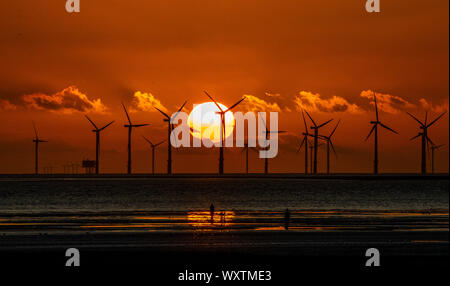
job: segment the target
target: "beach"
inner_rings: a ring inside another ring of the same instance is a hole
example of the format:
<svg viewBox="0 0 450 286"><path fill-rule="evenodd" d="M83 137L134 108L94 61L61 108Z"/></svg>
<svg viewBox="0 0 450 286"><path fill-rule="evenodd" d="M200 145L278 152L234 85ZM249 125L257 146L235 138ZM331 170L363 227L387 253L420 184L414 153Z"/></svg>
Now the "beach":
<svg viewBox="0 0 450 286"><path fill-rule="evenodd" d="M76 248L81 252L83 268L102 268L139 269L150 267L153 275L174 275L187 267L196 267L200 269L239 268L270 268L284 278L296 267L313 271L320 269L363 269L367 258L364 253L370 248L379 249L384 269L412 268L437 269L448 263L448 181L442 176L387 176L380 180L371 176L301 177L276 175L256 178L205 176L152 177L148 176L111 176L102 177L62 176L3 176L0 188L0 251L4 268L24 267L24 262L35 267L63 268L66 260L65 251L69 248ZM285 211L289 209L289 221L286 226ZM209 208L211 202L216 206L213 214Z"/></svg>

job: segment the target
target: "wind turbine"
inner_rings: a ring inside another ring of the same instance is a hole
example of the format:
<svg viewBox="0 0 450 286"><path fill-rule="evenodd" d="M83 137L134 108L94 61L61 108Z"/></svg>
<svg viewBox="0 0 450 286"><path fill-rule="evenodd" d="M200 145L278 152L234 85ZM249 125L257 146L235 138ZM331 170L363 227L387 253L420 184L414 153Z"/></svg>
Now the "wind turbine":
<svg viewBox="0 0 450 286"><path fill-rule="evenodd" d="M249 149L253 150L254 152L258 152L255 148L251 147L249 147L248 138L246 142L245 142L243 150L241 152L242 154L245 150L246 154L246 174L248 174L249 166Z"/></svg>
<svg viewBox="0 0 450 286"><path fill-rule="evenodd" d="M437 145L432 144L431 149L431 153L432 161L431 159L432 167L432 171L433 175L435 173L434 162L435 162L434 159L434 154L435 150L439 150L441 147L445 146L445 144Z"/></svg>
<svg viewBox="0 0 450 286"><path fill-rule="evenodd" d="M422 175L427 173L426 162L426 150L429 142L433 145L435 144L433 144L428 136L428 128L430 127L440 119L447 113L445 112L443 113L435 119L430 123L428 125L427 121L428 117L428 112L426 112L424 123L419 120L413 115L408 112L406 113L419 123L421 131L415 136L411 138L411 141L419 137L421 137L422 141L421 152L422 152L421 157L421 171Z"/></svg>
<svg viewBox="0 0 450 286"><path fill-rule="evenodd" d="M375 92L374 94L374 102L376 114L376 121L372 121L370 122L373 126L365 140L367 141L373 132L375 131L374 136L375 136L374 141L374 174L378 174L378 125L396 134L400 134L398 132L385 125L379 121L379 115L377 106L377 102Z"/></svg>
<svg viewBox="0 0 450 286"><path fill-rule="evenodd" d="M313 130L314 130L314 136L313 134L314 140L314 164L313 169L314 167L313 173L316 174L317 174L317 164L318 144L319 135L318 132L321 127L323 127L332 121L334 119L331 119L319 125L318 126L306 110L305 111L306 113L312 122L314 126L309 127Z"/></svg>
<svg viewBox="0 0 450 286"><path fill-rule="evenodd" d="M124 104L122 103L125 113L129 123L124 125L125 128L128 128L128 158L127 173L130 174L131 174L132 170L132 165L131 150L131 145L132 129L142 127L150 125L148 124L132 124L132 123L126 108Z"/></svg>
<svg viewBox="0 0 450 286"><path fill-rule="evenodd" d="M175 114L171 117L167 114L161 110L156 107L154 108L157 110L165 117L163 121L168 123L168 153L167 168L167 172L168 174L172 174L172 154L171 135L172 131L175 125L171 123L177 116L179 112L183 109L187 102L188 101L185 101ZM175 136L174 139L176 140Z"/></svg>
<svg viewBox="0 0 450 286"><path fill-rule="evenodd" d="M221 119L219 120L221 121L220 126L220 142L219 165L219 174L223 174L224 170L224 150L226 129L225 120L225 114L230 111L238 105L244 100L247 98L245 97L244 97L240 100L231 106L231 107L224 111L216 101L205 91L203 92L213 101L220 111L216 112L216 113L220 115Z"/></svg>
<svg viewBox="0 0 450 286"><path fill-rule="evenodd" d="M331 173L330 172L330 145L335 155L336 155L336 152L331 139L335 132L338 126L339 126L340 120L339 120L332 132L331 132L329 136L319 135L319 136L327 142L327 174Z"/></svg>
<svg viewBox="0 0 450 286"><path fill-rule="evenodd" d="M263 118L264 117L259 117L261 118L264 125L265 131L265 137L266 141L268 141L270 137L270 134L277 134L286 133L286 131L270 131L267 126ZM265 164L264 173L267 174L268 174L268 161L269 163L267 156L265 159ZM265 149L268 150L268 147L263 148Z"/></svg>
<svg viewBox="0 0 450 286"><path fill-rule="evenodd" d="M39 143L49 142L44 140L39 139L37 130L34 122L33 121L33 126L35 134L35 139L34 137L33 141L35 144L35 174L38 174L39 172L38 162L39 156Z"/></svg>
<svg viewBox="0 0 450 286"><path fill-rule="evenodd" d="M305 174L308 174L308 144L309 142L308 137L313 135L308 133L308 129L307 126L306 121L303 110L302 111L302 115L305 128L305 132L302 133L303 137L304 135L303 139L299 145L297 152L298 153L303 146L304 144L305 148Z"/></svg>
<svg viewBox="0 0 450 286"><path fill-rule="evenodd" d="M156 147L157 147L164 143L167 140L164 140L156 144L154 144L148 139L144 136L141 136L150 144L152 151L152 174L154 175L155 166L154 168L155 159L155 151Z"/></svg>
<svg viewBox="0 0 450 286"><path fill-rule="evenodd" d="M112 121L106 125L99 129L93 121L86 115L85 116L89 122L93 125L95 129L91 131L96 133L96 162L95 173L98 174L99 174L99 157L100 139L100 132L102 131L115 122L113 121Z"/></svg>
<svg viewBox="0 0 450 286"><path fill-rule="evenodd" d="M315 147L314 147L313 143L309 141L309 145L308 147L310 150L309 149L310 153L310 171L312 174L313 170L313 155Z"/></svg>

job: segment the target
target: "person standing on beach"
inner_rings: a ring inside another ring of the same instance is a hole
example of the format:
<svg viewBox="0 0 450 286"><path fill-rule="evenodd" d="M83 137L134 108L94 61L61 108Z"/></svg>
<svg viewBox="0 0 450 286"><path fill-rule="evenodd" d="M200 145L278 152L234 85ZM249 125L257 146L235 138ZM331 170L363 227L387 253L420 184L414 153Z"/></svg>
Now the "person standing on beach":
<svg viewBox="0 0 450 286"><path fill-rule="evenodd" d="M210 205L210 210L211 224L215 223L214 222L214 212L215 208L213 204Z"/></svg>
<svg viewBox="0 0 450 286"><path fill-rule="evenodd" d="M288 230L289 226L290 218L290 212L287 208L285 211L284 219L285 225L285 230Z"/></svg>

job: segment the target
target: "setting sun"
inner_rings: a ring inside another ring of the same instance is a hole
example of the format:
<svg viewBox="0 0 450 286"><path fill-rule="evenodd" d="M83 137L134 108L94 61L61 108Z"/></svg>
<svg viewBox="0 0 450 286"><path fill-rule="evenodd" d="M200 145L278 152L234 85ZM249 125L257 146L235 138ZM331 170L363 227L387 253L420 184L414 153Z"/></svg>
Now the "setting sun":
<svg viewBox="0 0 450 286"><path fill-rule="evenodd" d="M214 143L220 142L220 114L216 113L220 111L218 107L212 102L206 102L195 106L189 116L188 120L192 135L197 138L201 139L205 138L209 138ZM233 113L230 111L225 113L225 122L226 130L225 137L229 136L233 133L234 125L234 118ZM219 104L221 108L226 111L228 108L222 104Z"/></svg>

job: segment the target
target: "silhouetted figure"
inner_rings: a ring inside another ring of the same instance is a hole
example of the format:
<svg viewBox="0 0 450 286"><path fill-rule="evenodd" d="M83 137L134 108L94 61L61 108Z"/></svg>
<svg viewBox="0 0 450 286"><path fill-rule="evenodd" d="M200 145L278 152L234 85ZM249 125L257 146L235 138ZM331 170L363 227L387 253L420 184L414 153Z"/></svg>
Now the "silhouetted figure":
<svg viewBox="0 0 450 286"><path fill-rule="evenodd" d="M214 222L214 211L215 209L213 204L210 205L210 210L211 224L215 223Z"/></svg>
<svg viewBox="0 0 450 286"><path fill-rule="evenodd" d="M223 210L220 214L220 222L222 227L224 226L225 222L225 213Z"/></svg>
<svg viewBox="0 0 450 286"><path fill-rule="evenodd" d="M284 222L285 220L285 228L287 231L289 227L290 217L290 212L287 208L285 211Z"/></svg>

